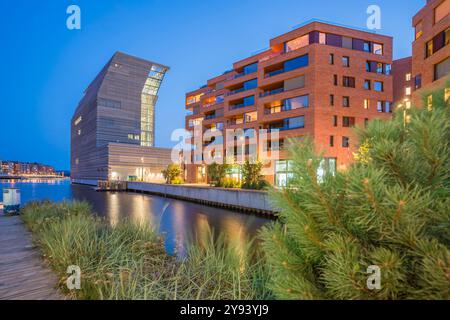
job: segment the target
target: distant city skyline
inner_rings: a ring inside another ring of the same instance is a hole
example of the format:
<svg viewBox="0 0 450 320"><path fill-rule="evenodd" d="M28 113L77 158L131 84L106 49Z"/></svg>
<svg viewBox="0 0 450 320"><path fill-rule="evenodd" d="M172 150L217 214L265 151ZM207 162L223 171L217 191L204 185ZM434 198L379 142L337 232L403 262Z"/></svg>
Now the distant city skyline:
<svg viewBox="0 0 450 320"><path fill-rule="evenodd" d="M48 2L18 0L11 6L4 0L0 5L3 16L0 20L2 31L1 39L4 49L0 53L4 65L0 96L2 121L0 132L2 139L0 145L0 159L16 159L20 161L46 163L60 170L67 170L70 165L70 119L86 88L110 56L117 50L171 66L160 92L156 116L156 147L171 147L176 143L170 141L171 131L185 126L185 93L203 85L204 81L231 68L230 62L244 58L266 46L268 38L290 31L292 27L308 20L315 18L359 28L366 28L367 8L373 1L351 0L338 2L326 0L313 2L297 1L233 1L212 3L211 1L159 1L129 0L91 1L83 0L73 3L68 1ZM411 55L411 44L414 34L411 22L412 16L425 4L426 0L409 0L395 1L379 0L375 4L381 7L382 27L377 33L394 37L394 60ZM74 3L81 8L81 30L68 30L66 26L66 8Z"/></svg>

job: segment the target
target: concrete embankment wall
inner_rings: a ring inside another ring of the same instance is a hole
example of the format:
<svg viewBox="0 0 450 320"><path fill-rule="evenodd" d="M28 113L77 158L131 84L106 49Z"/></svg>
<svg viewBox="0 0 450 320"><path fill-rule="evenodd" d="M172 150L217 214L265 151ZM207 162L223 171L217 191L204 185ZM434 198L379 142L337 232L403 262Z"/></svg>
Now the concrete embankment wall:
<svg viewBox="0 0 450 320"><path fill-rule="evenodd" d="M93 186L97 186L98 182L97 180L80 179L71 179L71 181L73 184L77 184Z"/></svg>
<svg viewBox="0 0 450 320"><path fill-rule="evenodd" d="M128 190L137 192L141 192L179 199L196 202L209 205L270 215L275 215L276 211L270 203L267 192L250 190L214 188L199 186L173 185L133 182L128 182Z"/></svg>

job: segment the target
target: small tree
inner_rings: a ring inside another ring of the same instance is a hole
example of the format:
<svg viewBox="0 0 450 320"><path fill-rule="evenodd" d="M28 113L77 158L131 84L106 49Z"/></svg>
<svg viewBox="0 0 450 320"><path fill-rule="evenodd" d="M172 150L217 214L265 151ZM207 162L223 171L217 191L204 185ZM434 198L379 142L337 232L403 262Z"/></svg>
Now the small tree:
<svg viewBox="0 0 450 320"><path fill-rule="evenodd" d="M241 167L242 173L242 181L243 179L242 187L245 189L251 189L260 190L266 186L264 179L261 173L263 164L260 162L252 163L247 159Z"/></svg>
<svg viewBox="0 0 450 320"><path fill-rule="evenodd" d="M167 169L163 170L162 173L165 179L167 184L171 184L175 182L179 183L181 179L181 169L179 165L174 163L168 165Z"/></svg>
<svg viewBox="0 0 450 320"><path fill-rule="evenodd" d="M450 109L439 95L434 95L432 112L427 109L410 109L405 122L403 110L398 110L391 121L374 120L370 122L367 129L359 132L360 142L370 141L370 148L364 148L363 161L351 167L348 171L329 174L318 180L317 172L323 157L315 155L311 141L307 139L293 148L294 174L291 184L293 188L270 192L274 205L280 209L279 221L263 231L263 246L271 271L270 287L278 298L291 299L450 299L450 126L449 121ZM377 268L380 272L380 287L368 285L378 277Z"/></svg>
<svg viewBox="0 0 450 320"><path fill-rule="evenodd" d="M230 167L225 161L223 164L219 164L215 162L207 166L207 173L210 183L215 186L221 186L224 179Z"/></svg>

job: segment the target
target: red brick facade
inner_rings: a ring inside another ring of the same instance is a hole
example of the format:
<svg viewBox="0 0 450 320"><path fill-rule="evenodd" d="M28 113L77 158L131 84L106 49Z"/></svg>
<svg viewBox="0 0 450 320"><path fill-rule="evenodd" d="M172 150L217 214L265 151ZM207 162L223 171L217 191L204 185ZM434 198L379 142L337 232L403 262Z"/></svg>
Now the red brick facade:
<svg viewBox="0 0 450 320"><path fill-rule="evenodd" d="M433 88L444 87L447 81L449 80L448 75L450 63L450 0L428 0L426 4L413 18L413 26L415 29L415 40L412 45L413 49L412 64L412 74L415 84L415 90L413 93L413 105L418 106L422 106L423 95L427 95ZM442 70L447 70L447 77L442 75Z"/></svg>
<svg viewBox="0 0 450 320"><path fill-rule="evenodd" d="M203 131L213 128L223 129L250 128L257 130L282 126L279 138L311 136L316 144L318 151L323 151L326 158L334 159L338 170L345 169L353 160L353 152L358 148L352 126L364 126L367 121L377 118L390 119L393 99L393 78L391 74L392 56L392 41L391 37L319 22L312 22L297 29L272 39L268 50L233 64L233 70L208 81L205 87L186 94L186 108L191 114L186 117L186 128L192 131L195 125L199 125ZM205 182L206 178L202 173L202 166L188 165L186 175L187 182ZM273 162L267 168L266 180L275 184L275 167ZM280 159L285 159L289 156L282 150ZM291 123L297 124L291 128Z"/></svg>

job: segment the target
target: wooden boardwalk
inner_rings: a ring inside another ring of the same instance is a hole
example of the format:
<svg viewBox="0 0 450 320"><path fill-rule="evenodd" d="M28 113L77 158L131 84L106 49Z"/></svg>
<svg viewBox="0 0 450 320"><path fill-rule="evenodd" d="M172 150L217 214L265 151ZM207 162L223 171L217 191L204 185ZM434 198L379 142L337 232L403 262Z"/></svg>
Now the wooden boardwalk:
<svg viewBox="0 0 450 320"><path fill-rule="evenodd" d="M64 298L56 288L58 279L54 273L44 264L39 251L32 243L31 234L26 228L19 216L7 217L0 214L0 300L59 300Z"/></svg>

